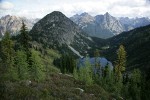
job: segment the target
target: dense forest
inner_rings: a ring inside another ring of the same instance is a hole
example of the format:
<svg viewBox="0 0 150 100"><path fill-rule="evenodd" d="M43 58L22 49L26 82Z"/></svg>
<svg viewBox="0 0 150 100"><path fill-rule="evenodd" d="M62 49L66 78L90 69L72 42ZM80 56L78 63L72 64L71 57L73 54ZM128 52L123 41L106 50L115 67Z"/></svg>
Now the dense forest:
<svg viewBox="0 0 150 100"><path fill-rule="evenodd" d="M0 42L0 99L5 100L15 100L19 99L28 100L58 100L62 99L67 100L65 99L72 100L100 100L98 99L107 100L111 100L115 99L120 100L149 100L150 96L150 73L147 74L143 73L138 69L134 69L130 71L126 71L128 61L127 56L128 52L126 52L126 47L119 45L116 55L115 61L113 64L114 68L112 70L108 64L103 68L97 61L97 57L101 57L101 52L97 49L93 51L93 55L95 59L94 65L91 65L89 61L90 58L87 53L86 58L87 60L83 66L77 66L78 59L73 54L65 52L66 53L59 52L56 48L46 47L39 44L32 40L32 38L28 32L26 25L22 21L22 26L20 30L20 34L16 36L11 37L9 32L6 32L4 36Z"/></svg>

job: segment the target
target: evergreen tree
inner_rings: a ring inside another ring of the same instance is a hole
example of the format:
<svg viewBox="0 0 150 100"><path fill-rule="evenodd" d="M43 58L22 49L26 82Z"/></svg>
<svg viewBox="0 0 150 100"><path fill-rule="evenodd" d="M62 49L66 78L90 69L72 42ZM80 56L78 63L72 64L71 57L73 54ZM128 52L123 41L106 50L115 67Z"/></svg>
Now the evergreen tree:
<svg viewBox="0 0 150 100"><path fill-rule="evenodd" d="M125 49L123 45L120 45L119 49L118 50L117 55L118 57L116 62L114 63L116 63L115 66L115 72L116 82L123 80L122 79L122 72L125 71L126 61L126 53Z"/></svg>
<svg viewBox="0 0 150 100"><path fill-rule="evenodd" d="M29 49L29 42L31 39L28 33L26 25L24 24L24 22L22 21L22 26L20 31L20 39L19 40L21 47L22 50L24 50L26 52L27 55L27 58L29 58L31 56L31 53ZM28 60L28 59L27 60Z"/></svg>
<svg viewBox="0 0 150 100"><path fill-rule="evenodd" d="M121 91L123 87L123 79L122 74L124 70L125 72L126 62L126 53L125 49L123 45L120 45L118 50L117 53L118 58L117 59L115 63L115 83L114 86L115 84L114 92L117 94L115 95L120 95Z"/></svg>
<svg viewBox="0 0 150 100"><path fill-rule="evenodd" d="M79 80L85 82L85 84L90 85L94 84L93 83L93 77L92 79L93 75L92 77L93 73L93 72L90 62L89 64L89 59L87 58L86 57L85 66L81 66L79 69Z"/></svg>
<svg viewBox="0 0 150 100"><path fill-rule="evenodd" d="M131 82L129 87L129 91L131 96L133 100L140 100L141 94L141 73L139 69L134 69L131 75L131 79L130 80Z"/></svg>
<svg viewBox="0 0 150 100"><path fill-rule="evenodd" d="M18 71L18 78L21 80L28 79L29 78L28 67L27 56L25 52L23 51L17 51L16 54L15 60L17 69Z"/></svg>
<svg viewBox="0 0 150 100"><path fill-rule="evenodd" d="M31 54L32 54L30 58L31 64L29 68L30 78L31 80L40 81L45 79L45 73L44 72L45 70L41 61L41 59L38 54L39 53L33 50Z"/></svg>
<svg viewBox="0 0 150 100"><path fill-rule="evenodd" d="M15 67L14 66L14 55L13 42L10 38L10 33L8 32L6 32L1 42L1 63L0 70L2 70L2 71L1 75L2 74L0 77L2 80L0 81L5 80L15 80L17 79L17 75L15 71L16 71Z"/></svg>
<svg viewBox="0 0 150 100"><path fill-rule="evenodd" d="M109 84L110 82L111 74L111 70L109 65L108 62L104 69L104 76L103 77L105 78L106 84Z"/></svg>
<svg viewBox="0 0 150 100"><path fill-rule="evenodd" d="M95 73L94 73L97 78L101 78L102 76L102 70L99 60L98 62L98 57L100 57L100 54L98 49L96 49L94 53L95 61L94 65Z"/></svg>
<svg viewBox="0 0 150 100"><path fill-rule="evenodd" d="M54 61L55 65L57 65L60 69L62 73L73 73L73 71L76 65L75 61L73 57L73 56L67 54L63 54L59 61L57 60ZM61 65L57 64L55 63L61 63L59 64ZM58 62L56 62L56 61L57 61Z"/></svg>

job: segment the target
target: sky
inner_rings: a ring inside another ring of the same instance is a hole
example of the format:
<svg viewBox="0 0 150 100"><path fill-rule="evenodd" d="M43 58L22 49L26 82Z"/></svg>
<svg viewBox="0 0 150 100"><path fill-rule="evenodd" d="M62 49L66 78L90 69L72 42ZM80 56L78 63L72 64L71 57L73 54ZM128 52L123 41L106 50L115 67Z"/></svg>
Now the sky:
<svg viewBox="0 0 150 100"><path fill-rule="evenodd" d="M29 18L41 18L50 13L53 11L60 11L63 13L68 17L70 17L76 14L82 14L80 13L86 12L92 15L93 16L97 15L104 14L107 12L109 12L112 16L119 17L129 17L133 18L138 17L149 17L150 19L150 0L0 0L0 17L7 15L12 15L21 16Z"/></svg>

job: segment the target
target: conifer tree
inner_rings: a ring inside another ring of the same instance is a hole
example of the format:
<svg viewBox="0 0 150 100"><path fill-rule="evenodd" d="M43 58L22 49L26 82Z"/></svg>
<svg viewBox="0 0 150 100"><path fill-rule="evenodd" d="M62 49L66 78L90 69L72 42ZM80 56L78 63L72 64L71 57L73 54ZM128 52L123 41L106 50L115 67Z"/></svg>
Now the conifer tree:
<svg viewBox="0 0 150 100"><path fill-rule="evenodd" d="M44 72L45 70L41 61L41 59L38 54L38 52L37 52L33 50L32 49L32 53L30 54L32 54L30 58L31 64L29 68L30 78L31 80L40 81L45 79L45 73Z"/></svg>
<svg viewBox="0 0 150 100"><path fill-rule="evenodd" d="M79 69L79 80L80 80L86 83L86 85L92 85L93 84L93 80L92 76L93 78L92 74L93 76L93 71L90 63L88 57L86 57L85 66L81 66Z"/></svg>
<svg viewBox="0 0 150 100"><path fill-rule="evenodd" d="M1 62L1 67L0 65L1 69L2 70L3 70L1 74L2 74L1 77L2 79L2 76L4 80L13 80L17 79L17 75L15 71L16 71L14 65L14 52L13 45L14 47L13 42L10 38L10 33L8 32L6 32L1 42L1 57L2 61Z"/></svg>
<svg viewBox="0 0 150 100"><path fill-rule="evenodd" d="M29 41L30 41L30 37L28 33L26 25L24 24L24 22L22 21L22 26L20 31L20 39L19 41L21 45L21 49L24 50L26 53L27 54L27 58L29 58L31 56L31 53L29 49ZM28 60L28 59L27 60Z"/></svg>
<svg viewBox="0 0 150 100"><path fill-rule="evenodd" d="M129 91L131 96L133 100L140 100L141 92L141 73L139 69L134 69L131 75L131 82L129 87Z"/></svg>
<svg viewBox="0 0 150 100"><path fill-rule="evenodd" d="M122 74L124 70L125 72L126 62L126 53L125 49L123 45L120 45L118 50L117 53L117 59L115 63L115 86L114 90L115 88L114 93L115 91L116 95L120 95L123 85L123 79Z"/></svg>
<svg viewBox="0 0 150 100"><path fill-rule="evenodd" d="M119 49L118 50L117 55L118 57L116 62L114 63L116 63L115 66L115 72L116 82L121 81L122 77L122 72L125 71L126 63L126 53L125 49L123 45L120 45Z"/></svg>
<svg viewBox="0 0 150 100"><path fill-rule="evenodd" d="M18 73L18 78L21 80L28 79L29 78L28 65L27 60L27 56L25 52L23 51L17 51L16 54L15 60Z"/></svg>

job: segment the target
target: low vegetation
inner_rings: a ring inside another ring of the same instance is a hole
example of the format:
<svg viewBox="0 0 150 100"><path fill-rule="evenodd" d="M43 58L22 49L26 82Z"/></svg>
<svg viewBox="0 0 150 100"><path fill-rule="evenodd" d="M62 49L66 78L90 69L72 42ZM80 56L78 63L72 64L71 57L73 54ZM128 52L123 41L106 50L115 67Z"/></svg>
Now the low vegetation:
<svg viewBox="0 0 150 100"><path fill-rule="evenodd" d="M42 47L40 44L35 46L36 42L33 42L28 34L25 24L24 23L21 29L21 33L18 37L18 39L14 41L10 38L10 35L7 31L0 44L0 99L5 100L27 100L77 100L112 100L114 99L121 100L125 99L130 100L149 100L150 88L149 81L150 83L149 74L144 76L139 69L135 69L130 72L126 72L126 67L127 63L125 47L121 44L117 52L117 58L114 64L114 69L110 69L110 66L107 64L103 69L96 59L100 56L98 49L94 52L95 60L94 71L89 61L87 56L84 66L77 67L74 57L66 53L62 55L56 50L46 47ZM53 66L56 65L57 67Z"/></svg>

